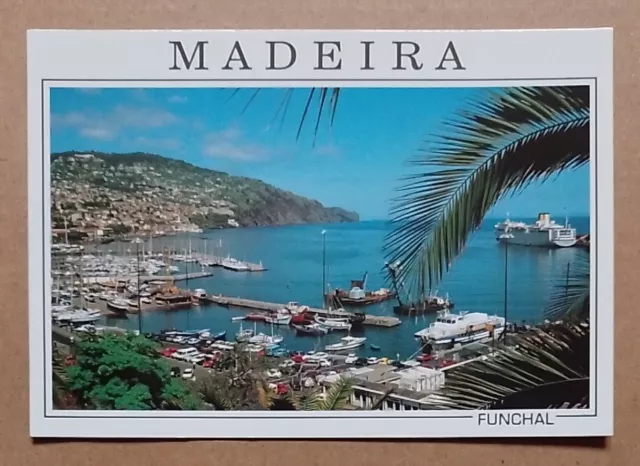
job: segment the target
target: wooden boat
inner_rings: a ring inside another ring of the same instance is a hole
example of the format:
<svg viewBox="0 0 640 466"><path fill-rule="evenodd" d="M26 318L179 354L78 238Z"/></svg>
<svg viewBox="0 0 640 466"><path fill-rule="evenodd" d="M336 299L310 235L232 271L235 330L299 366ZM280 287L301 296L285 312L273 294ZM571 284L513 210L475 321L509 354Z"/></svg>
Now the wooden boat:
<svg viewBox="0 0 640 466"><path fill-rule="evenodd" d="M330 300L338 300L342 305L355 307L358 306L366 306L382 302L391 299L396 294L386 288L382 288L376 291L366 291L365 287L368 274L366 272L362 280L351 280L350 289L346 291L340 288L335 289L332 293L325 294L325 299Z"/></svg>
<svg viewBox="0 0 640 466"><path fill-rule="evenodd" d="M289 325L293 316L290 313L278 312L269 316L265 317L264 321L276 325Z"/></svg>

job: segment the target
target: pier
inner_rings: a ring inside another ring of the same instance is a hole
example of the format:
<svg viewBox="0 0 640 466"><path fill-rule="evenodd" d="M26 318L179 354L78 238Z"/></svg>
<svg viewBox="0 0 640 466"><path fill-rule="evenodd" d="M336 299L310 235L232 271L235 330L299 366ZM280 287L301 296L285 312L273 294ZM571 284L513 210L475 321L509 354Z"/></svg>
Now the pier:
<svg viewBox="0 0 640 466"><path fill-rule="evenodd" d="M274 312L280 309L286 308L285 304L276 303L240 298L236 298L219 295L213 295L209 294L203 301L223 306L231 306L251 310L266 312ZM389 316L382 316L366 315L363 325L383 327L395 327L401 323L400 318ZM348 317L352 314L345 311L329 310L305 306L308 307L308 312L326 317Z"/></svg>
<svg viewBox="0 0 640 466"><path fill-rule="evenodd" d="M157 282L176 282L204 278L214 276L213 272L202 271L200 272L195 272L187 274L157 275L140 276L140 283ZM91 283L103 284L115 281L113 277L104 277L100 276L98 277L84 277L82 281L86 284L93 284ZM138 279L137 275L129 276L121 277L120 280L123 281L136 282Z"/></svg>

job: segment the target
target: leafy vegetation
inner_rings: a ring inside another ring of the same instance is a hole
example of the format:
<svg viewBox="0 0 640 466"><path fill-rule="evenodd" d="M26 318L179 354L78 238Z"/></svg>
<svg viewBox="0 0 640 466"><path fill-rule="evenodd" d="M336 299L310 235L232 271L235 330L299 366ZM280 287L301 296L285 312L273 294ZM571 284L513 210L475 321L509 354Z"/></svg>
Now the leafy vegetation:
<svg viewBox="0 0 640 466"><path fill-rule="evenodd" d="M583 408L589 405L590 326L587 320L576 324L563 322L545 325L512 337L512 342L507 346L502 346L489 355L448 371L445 388L428 399L434 409L526 409Z"/></svg>
<svg viewBox="0 0 640 466"><path fill-rule="evenodd" d="M400 279L409 278L417 288L422 285L433 288L464 248L471 233L480 226L485 215L496 202L506 196L516 194L533 182L542 182L563 171L577 168L589 162L589 88L584 86L562 87L509 88L491 93L472 103L444 125L446 132L428 142L413 163L421 171L407 177L392 210L394 228L385 241L390 262L401 262Z"/></svg>
<svg viewBox="0 0 640 466"><path fill-rule="evenodd" d="M119 410L141 410L198 409L198 401L180 381L171 377L169 367L157 352L158 345L142 336L108 334L99 336L87 336L77 342L75 350L75 363L66 369L66 388L74 397L78 406L84 409Z"/></svg>

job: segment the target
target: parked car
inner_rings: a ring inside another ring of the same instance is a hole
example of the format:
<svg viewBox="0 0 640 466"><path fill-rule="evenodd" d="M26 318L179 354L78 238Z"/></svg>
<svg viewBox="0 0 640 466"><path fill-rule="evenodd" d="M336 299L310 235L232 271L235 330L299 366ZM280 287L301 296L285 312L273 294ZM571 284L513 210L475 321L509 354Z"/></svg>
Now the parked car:
<svg viewBox="0 0 640 466"><path fill-rule="evenodd" d="M280 368L290 368L295 366L296 364L296 363L293 359L289 359L287 360L286 360L279 365Z"/></svg>
<svg viewBox="0 0 640 466"><path fill-rule="evenodd" d="M355 362L355 365L358 366L364 366L368 365L367 359L363 357L359 357Z"/></svg>
<svg viewBox="0 0 640 466"><path fill-rule="evenodd" d="M367 364L371 365L378 364L380 360L376 357L370 357L368 358L367 359Z"/></svg>
<svg viewBox="0 0 640 466"><path fill-rule="evenodd" d="M325 358L318 360L319 365L322 367L330 367L332 366L332 362L327 359L323 359Z"/></svg>
<svg viewBox="0 0 640 466"><path fill-rule="evenodd" d="M183 370L182 375L182 379L187 380L195 380L195 374L193 369L191 368L187 368Z"/></svg>
<svg viewBox="0 0 640 466"><path fill-rule="evenodd" d="M266 376L269 378L278 378L282 377L282 373L276 369L268 369L266 372Z"/></svg>
<svg viewBox="0 0 640 466"><path fill-rule="evenodd" d="M296 364L300 364L304 362L305 361L304 356L298 354L291 357L291 361L292 361Z"/></svg>
<svg viewBox="0 0 640 466"><path fill-rule="evenodd" d="M354 354L350 354L346 357L345 362L347 364L355 364L358 359L358 357Z"/></svg>
<svg viewBox="0 0 640 466"><path fill-rule="evenodd" d="M305 361L310 362L318 361L323 359L327 359L329 356L329 354L325 352L318 352L310 351L304 356L303 357Z"/></svg>
<svg viewBox="0 0 640 466"><path fill-rule="evenodd" d="M167 357L171 357L171 355L175 353L177 349L175 348L169 347L165 347L167 348L162 348L159 352L162 356Z"/></svg>
<svg viewBox="0 0 640 466"><path fill-rule="evenodd" d="M187 362L198 365L202 365L202 364L205 360L205 356L201 354L197 354L197 355L190 357L187 360Z"/></svg>
<svg viewBox="0 0 640 466"><path fill-rule="evenodd" d="M193 337L186 340L186 344L191 345L195 345L199 343L201 341L197 338Z"/></svg>
<svg viewBox="0 0 640 466"><path fill-rule="evenodd" d="M179 377L181 373L180 369L181 368L173 366L175 367L172 367L170 373L172 377Z"/></svg>

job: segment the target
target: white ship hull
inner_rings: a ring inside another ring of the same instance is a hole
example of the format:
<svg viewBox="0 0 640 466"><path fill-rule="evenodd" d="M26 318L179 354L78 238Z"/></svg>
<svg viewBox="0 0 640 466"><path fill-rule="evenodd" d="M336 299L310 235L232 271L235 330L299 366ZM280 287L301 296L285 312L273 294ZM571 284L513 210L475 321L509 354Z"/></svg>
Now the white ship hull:
<svg viewBox="0 0 640 466"><path fill-rule="evenodd" d="M495 232L496 239L502 243L506 243L516 245L539 247L571 247L575 245L577 241L575 235L568 234L564 237L560 237L552 235L553 230L531 231L510 230L508 235L504 235L504 230L496 229Z"/></svg>
<svg viewBox="0 0 640 466"><path fill-rule="evenodd" d="M549 215L545 213L540 213L535 223L531 224L527 224L523 222L515 222L508 219L495 225L494 230L496 238L499 242L510 244L537 247L573 247L577 242L577 237L576 230L569 225L568 221L563 225L558 224L550 219Z"/></svg>

